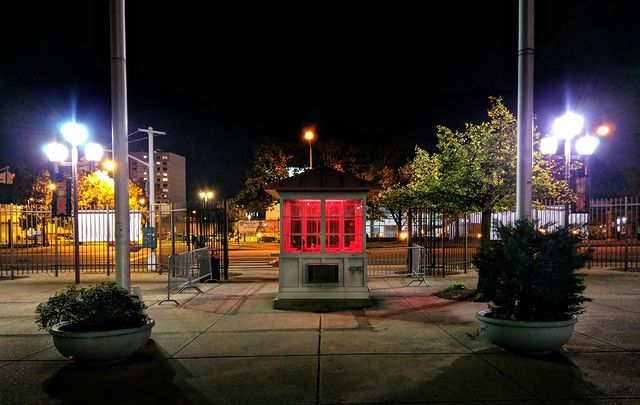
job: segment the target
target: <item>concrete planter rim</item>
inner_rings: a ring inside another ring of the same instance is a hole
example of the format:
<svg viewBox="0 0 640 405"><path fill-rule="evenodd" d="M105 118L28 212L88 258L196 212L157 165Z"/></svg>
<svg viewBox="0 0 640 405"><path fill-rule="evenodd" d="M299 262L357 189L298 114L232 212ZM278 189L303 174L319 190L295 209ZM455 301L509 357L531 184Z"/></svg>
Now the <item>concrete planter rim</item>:
<svg viewBox="0 0 640 405"><path fill-rule="evenodd" d="M476 319L480 320L488 324L503 326L515 326L524 328L557 327L562 327L574 324L578 321L577 315L573 315L571 319L556 321L521 321L497 319L490 316L491 314L491 310L487 309L476 312Z"/></svg>
<svg viewBox="0 0 640 405"><path fill-rule="evenodd" d="M50 335L73 339L75 338L79 339L97 337L110 337L129 334L145 330L150 329L155 325L155 321L152 319L148 319L146 323L140 327L134 328L112 330L102 331L82 332L66 331L62 329L67 326L72 324L72 322L63 322L52 327L49 331Z"/></svg>

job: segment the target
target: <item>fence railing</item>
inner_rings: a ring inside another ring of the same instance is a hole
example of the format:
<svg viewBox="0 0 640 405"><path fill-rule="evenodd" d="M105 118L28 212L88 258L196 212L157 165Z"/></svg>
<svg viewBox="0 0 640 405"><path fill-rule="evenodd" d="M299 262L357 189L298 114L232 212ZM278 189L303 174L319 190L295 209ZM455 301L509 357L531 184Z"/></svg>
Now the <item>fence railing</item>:
<svg viewBox="0 0 640 405"><path fill-rule="evenodd" d="M621 198L591 199L588 212L571 212L568 217L568 225L574 233L582 238L580 250L592 252L592 258L588 263L588 267L602 267L629 270L640 269L640 197L619 197ZM426 248L426 267L443 275L466 271L472 267L471 259L479 246L481 217L481 213L469 213L458 216L446 215L436 211L415 209L412 212L412 241ZM532 219L547 230L565 226L565 206L549 204L543 208L532 210ZM515 212L506 211L492 214L491 223L509 224L515 222ZM491 239L496 240L495 227L492 225Z"/></svg>
<svg viewBox="0 0 640 405"><path fill-rule="evenodd" d="M367 249L367 269L369 278L384 277L416 277L418 282L427 284L425 277L427 272L426 261L426 250L422 247L416 245L411 247L393 247L371 248Z"/></svg>
<svg viewBox="0 0 640 405"><path fill-rule="evenodd" d="M14 277L18 275L48 272L55 274L73 272L76 266L75 257L73 217L53 217L46 207L23 206L8 204L0 206L0 276ZM226 225L225 207L221 204L199 204L192 209L155 210L156 247L145 246L143 239L143 228L149 225L150 211L131 211L130 216L130 268L132 272L161 272L169 268L169 256L207 246L213 249L221 259L220 264L225 270L228 266L225 252L227 248L225 234ZM102 273L111 274L115 267L115 247L114 240L115 214L112 209L99 210L80 210L78 215L79 269L81 273Z"/></svg>

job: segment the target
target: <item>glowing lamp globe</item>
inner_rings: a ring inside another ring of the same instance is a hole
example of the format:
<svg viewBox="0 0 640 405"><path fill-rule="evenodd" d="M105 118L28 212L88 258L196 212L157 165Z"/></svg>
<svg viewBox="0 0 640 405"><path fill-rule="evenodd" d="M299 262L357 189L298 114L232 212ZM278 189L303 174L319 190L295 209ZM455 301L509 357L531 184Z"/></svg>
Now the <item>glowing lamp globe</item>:
<svg viewBox="0 0 640 405"><path fill-rule="evenodd" d="M87 140L88 136L88 132L87 128L83 125L79 124L75 122L71 122L64 124L61 128L61 132L66 141L70 143L75 146L83 144Z"/></svg>
<svg viewBox="0 0 640 405"><path fill-rule="evenodd" d="M90 161L99 161L102 159L103 151L103 147L100 145L96 143L89 143L84 146L84 151L86 159Z"/></svg>
<svg viewBox="0 0 640 405"><path fill-rule="evenodd" d="M540 144L540 152L545 155L551 155L556 153L558 144L557 139L554 137L545 137L541 139Z"/></svg>
<svg viewBox="0 0 640 405"><path fill-rule="evenodd" d="M569 139L578 134L583 129L584 123L584 118L576 113L569 112L557 119L556 119L553 125L553 134L560 138Z"/></svg>
<svg viewBox="0 0 640 405"><path fill-rule="evenodd" d="M69 154L69 150L63 144L57 143L51 143L44 146L44 151L48 157L50 161L55 162L62 162L66 160Z"/></svg>
<svg viewBox="0 0 640 405"><path fill-rule="evenodd" d="M589 155L593 154L600 142L599 138L589 135L581 137L576 141L575 146L577 152L581 155Z"/></svg>

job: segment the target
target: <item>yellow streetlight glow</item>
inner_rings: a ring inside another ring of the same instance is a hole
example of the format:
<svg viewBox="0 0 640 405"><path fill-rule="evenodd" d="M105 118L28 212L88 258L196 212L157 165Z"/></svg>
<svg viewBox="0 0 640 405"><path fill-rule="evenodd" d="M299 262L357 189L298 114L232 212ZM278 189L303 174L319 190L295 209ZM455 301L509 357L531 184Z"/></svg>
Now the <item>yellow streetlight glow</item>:
<svg viewBox="0 0 640 405"><path fill-rule="evenodd" d="M304 138L308 140L313 140L315 135L313 131L309 130L307 130L304 135Z"/></svg>
<svg viewBox="0 0 640 405"><path fill-rule="evenodd" d="M48 186L48 187L51 191L55 191L57 187L56 186L54 183L50 183Z"/></svg>
<svg viewBox="0 0 640 405"><path fill-rule="evenodd" d="M408 234L407 233L407 232L402 231L404 232L401 232L399 236L401 240L403 240L407 239Z"/></svg>
<svg viewBox="0 0 640 405"><path fill-rule="evenodd" d="M606 125L601 125L597 130L597 134L601 136L605 136L609 134L610 132L610 127Z"/></svg>
<svg viewBox="0 0 640 405"><path fill-rule="evenodd" d="M202 191L198 194L201 199L204 199L205 204L207 202L214 197L214 193L211 191Z"/></svg>
<svg viewBox="0 0 640 405"><path fill-rule="evenodd" d="M109 171L113 171L115 168L115 162L111 160L107 160L109 161L105 161L103 165L104 168Z"/></svg>

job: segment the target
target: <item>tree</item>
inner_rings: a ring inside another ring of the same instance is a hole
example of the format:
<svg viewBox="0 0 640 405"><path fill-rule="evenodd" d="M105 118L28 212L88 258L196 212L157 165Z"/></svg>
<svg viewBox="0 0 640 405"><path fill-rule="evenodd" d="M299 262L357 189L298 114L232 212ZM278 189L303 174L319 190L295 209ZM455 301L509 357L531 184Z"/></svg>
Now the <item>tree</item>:
<svg viewBox="0 0 640 405"><path fill-rule="evenodd" d="M273 140L266 140L255 147L253 155L253 163L246 176L245 185L235 198L235 203L243 208L245 212L253 212L264 213L277 202L274 198L264 191L264 186L278 180L288 177L288 167L291 160L292 156L286 153L282 147Z"/></svg>
<svg viewBox="0 0 640 405"><path fill-rule="evenodd" d="M78 180L78 207L86 209L91 208L95 209L114 208L114 180L110 177L106 171L99 170L83 176ZM145 210L146 206L143 199L145 194L141 188L129 179L129 206L130 210Z"/></svg>
<svg viewBox="0 0 640 405"><path fill-rule="evenodd" d="M482 213L481 226L481 244L486 244L490 239L492 213L512 208L516 202L517 126L515 116L503 105L501 98L490 98L489 120L478 124L465 124L464 132L453 131L443 126L438 126L437 131L438 141L436 154L431 155L418 148L413 162L414 170L414 178L409 187L425 202L449 214L458 214L469 211L478 211ZM535 152L533 158L533 199L554 198L559 201L571 200L573 196L565 181L556 176L562 169L552 160L543 157L539 152ZM536 133L535 142L539 142L540 134ZM480 278L478 285L481 292L482 282Z"/></svg>
<svg viewBox="0 0 640 405"><path fill-rule="evenodd" d="M45 169L41 171L36 175L34 179L31 187L31 191L29 200L34 202L35 204L47 206L51 206L53 197L53 191L48 187L52 184L51 177L49 171Z"/></svg>

